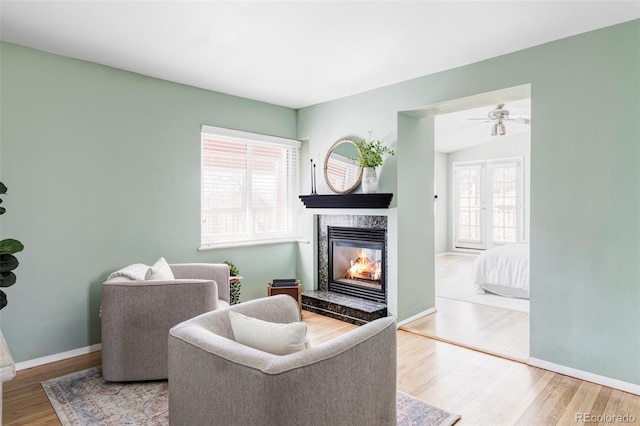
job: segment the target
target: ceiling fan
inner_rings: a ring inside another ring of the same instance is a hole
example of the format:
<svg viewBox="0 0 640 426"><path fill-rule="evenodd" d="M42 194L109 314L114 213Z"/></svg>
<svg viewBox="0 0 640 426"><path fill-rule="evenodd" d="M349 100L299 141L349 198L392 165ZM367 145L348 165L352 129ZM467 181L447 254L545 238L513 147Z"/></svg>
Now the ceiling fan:
<svg viewBox="0 0 640 426"><path fill-rule="evenodd" d="M510 115L510 112L504 108L504 104L497 104L495 109L491 110L487 115L487 118L470 118L467 120L482 120L483 123L492 122L491 135L493 136L498 135L506 135L506 128L504 122L506 121L517 122L526 124L530 124L530 117L525 114Z"/></svg>

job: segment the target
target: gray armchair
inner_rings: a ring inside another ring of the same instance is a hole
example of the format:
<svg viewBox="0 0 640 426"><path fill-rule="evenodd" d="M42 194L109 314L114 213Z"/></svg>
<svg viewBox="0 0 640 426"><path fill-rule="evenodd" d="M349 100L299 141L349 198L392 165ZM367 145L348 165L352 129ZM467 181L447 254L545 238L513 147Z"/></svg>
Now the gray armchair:
<svg viewBox="0 0 640 426"><path fill-rule="evenodd" d="M300 319L297 303L286 294L247 302L224 309L204 314L173 327L169 333L169 412L170 424L176 426L189 425L396 425L396 326L393 317L382 318L362 326L332 340L289 355L273 355L235 342L228 314L229 309L269 322L289 323Z"/></svg>
<svg viewBox="0 0 640 426"><path fill-rule="evenodd" d="M102 333L102 373L105 380L115 382L166 379L168 375L167 362L168 355L167 342L169 328L192 317L229 305L229 267L224 264L193 264L175 264L169 265L176 280L149 280L139 281L121 277L113 278L104 283L102 289L101 321Z"/></svg>

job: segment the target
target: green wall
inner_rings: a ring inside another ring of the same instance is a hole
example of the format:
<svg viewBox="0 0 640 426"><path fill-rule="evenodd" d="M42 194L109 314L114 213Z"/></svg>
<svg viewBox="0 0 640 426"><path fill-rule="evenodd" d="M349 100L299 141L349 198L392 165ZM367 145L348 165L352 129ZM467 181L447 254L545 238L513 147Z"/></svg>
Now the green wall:
<svg viewBox="0 0 640 426"><path fill-rule="evenodd" d="M434 158L435 176L435 194L438 197L435 203L436 206L434 216L434 248L436 255L446 253L450 251L450 245L448 244L450 232L449 193L449 157L447 153L435 152Z"/></svg>
<svg viewBox="0 0 640 426"><path fill-rule="evenodd" d="M394 192L391 217L397 255L412 254L390 267L399 280L395 295L399 320L433 306L433 247L433 222L423 211L433 211L433 143L431 119L400 113L425 109L438 103L531 83L532 111L531 164L531 246L532 250L531 357L640 385L640 119L640 20L630 22L300 110L292 110L179 85L4 43L0 44L1 82L0 179L10 187L4 202L9 211L2 218L2 237L20 238L28 248L20 256L17 285L8 289L9 305L2 312L2 329L17 362L100 342L98 313L100 284L110 271L133 262L151 262L164 255L170 262L234 260L244 276L243 300L264 295L266 279L297 273L306 286L313 281L314 244L292 244L202 252L196 251L199 241L199 132L201 123L303 139L301 181L302 193L308 186L308 158L320 161L333 141L346 136L367 137L368 130L398 151L380 169L380 192ZM310 214L302 214L304 224L314 224Z"/></svg>
<svg viewBox="0 0 640 426"><path fill-rule="evenodd" d="M426 309L435 306L435 269L434 262L435 252L434 213L433 203L434 197L434 121L433 116L420 119L404 114L398 114L398 138L399 144L397 170L397 257L398 261L397 272L397 319L403 320L420 313Z"/></svg>
<svg viewBox="0 0 640 426"><path fill-rule="evenodd" d="M211 92L9 44L3 42L0 46L1 134L1 179L10 189L3 202L8 210L2 217L2 237L20 238L27 248L19 256L18 283L6 291L10 302L2 312L2 331L17 362L79 348L100 342L99 304L101 284L110 272L134 262L152 263L162 255L171 263L232 260L245 278L242 284L242 301L266 295L266 283L270 278L295 275L296 243L198 252L200 221L200 125L207 124L292 138L296 137L296 110Z"/></svg>
<svg viewBox="0 0 640 426"><path fill-rule="evenodd" d="M442 102L531 83L532 111L531 166L531 357L640 385L640 229L640 33L640 21L636 20L488 60L300 110L298 114L298 136L308 139L308 155L318 158L334 140L347 135L366 136L368 131L396 147L398 155L384 164L382 190L395 193L398 224L398 256L409 253L416 238L405 238L406 229L426 238L433 234L420 202L411 198L429 197L433 190L433 158L426 153L433 141L432 135L424 135L422 148L415 148L417 129L416 118L397 112L422 110ZM416 279L434 250L423 243L423 258L403 263L399 276L397 308L401 319L433 305L434 276ZM299 254L299 273L310 273L312 261L303 247ZM415 288L417 280L424 287L422 300L417 301L411 291L403 291L403 287ZM422 164L412 156L422 152L425 158ZM420 49L412 44L414 51L419 55Z"/></svg>

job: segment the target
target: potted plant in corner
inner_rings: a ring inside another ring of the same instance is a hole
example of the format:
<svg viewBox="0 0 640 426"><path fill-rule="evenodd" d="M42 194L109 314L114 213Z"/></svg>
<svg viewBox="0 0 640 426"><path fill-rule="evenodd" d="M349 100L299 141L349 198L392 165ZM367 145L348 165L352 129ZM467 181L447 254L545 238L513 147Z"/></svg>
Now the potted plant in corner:
<svg viewBox="0 0 640 426"><path fill-rule="evenodd" d="M395 155L395 152L385 145L379 140L371 140L371 136L372 132L369 132L369 141L362 139L355 143L360 150L360 157L357 159L363 168L362 189L364 193L376 193L378 182L376 168L384 162L383 155L387 154L391 155Z"/></svg>
<svg viewBox="0 0 640 426"><path fill-rule="evenodd" d="M241 285L241 281L243 277L241 277L238 268L230 261L226 260L223 262L229 266L230 274L230 304L233 305L239 303L240 291Z"/></svg>
<svg viewBox="0 0 640 426"><path fill-rule="evenodd" d="M14 239L4 239L0 241L0 287L9 287L16 283L16 276L12 271L18 267L19 263L14 254L23 250L24 248L23 244L19 241ZM0 290L0 310L4 308L8 303L6 295L4 291ZM5 194L7 191L7 187L0 181L0 194ZM5 213L6 209L4 207L0 207L0 215ZM2 201L0 198L0 204Z"/></svg>

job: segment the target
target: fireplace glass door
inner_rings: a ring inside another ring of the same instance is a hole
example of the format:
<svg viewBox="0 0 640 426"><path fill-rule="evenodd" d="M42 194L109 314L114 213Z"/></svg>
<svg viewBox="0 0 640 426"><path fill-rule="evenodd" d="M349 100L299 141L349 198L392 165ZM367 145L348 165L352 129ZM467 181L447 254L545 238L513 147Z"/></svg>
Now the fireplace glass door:
<svg viewBox="0 0 640 426"><path fill-rule="evenodd" d="M363 246L372 245L369 243L347 242L338 241L333 243L333 277L334 281L353 285L358 285L380 290L382 287L381 283L382 271L382 250L378 248L368 248Z"/></svg>
<svg viewBox="0 0 640 426"><path fill-rule="evenodd" d="M332 228L329 234L329 290L384 303L385 299L385 236L383 230L374 230L366 229L358 230L354 235L353 228L346 232L341 232L339 228Z"/></svg>

